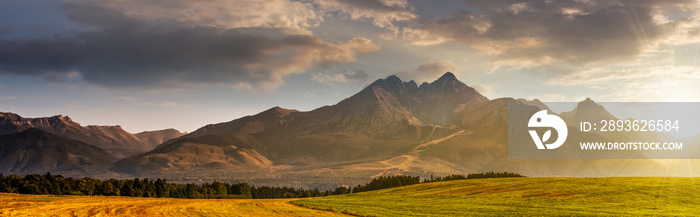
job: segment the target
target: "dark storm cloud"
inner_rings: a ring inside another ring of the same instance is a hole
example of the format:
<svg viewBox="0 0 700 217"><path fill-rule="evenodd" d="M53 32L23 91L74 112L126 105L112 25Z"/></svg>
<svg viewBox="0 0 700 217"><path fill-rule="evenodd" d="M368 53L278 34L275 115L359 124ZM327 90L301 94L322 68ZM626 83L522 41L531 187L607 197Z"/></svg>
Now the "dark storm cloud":
<svg viewBox="0 0 700 217"><path fill-rule="evenodd" d="M571 0L557 1L537 0L535 1L470 1L466 3L470 10L459 11L443 18L422 20L416 29L408 29L405 39L413 40L417 44L432 44L450 41L471 45L484 53L494 55L494 61L526 61L544 64L554 61L561 61L573 64L584 64L602 61L612 61L629 59L638 56L645 48L666 38L673 34L676 26L686 21L688 17L682 17L667 23L660 23L664 10L685 10L686 5L695 4L695 1L581 1Z"/></svg>
<svg viewBox="0 0 700 217"><path fill-rule="evenodd" d="M0 72L9 74L32 75L41 75L50 72L66 73L74 69L86 55L84 46L76 39L71 37L57 36L52 37L36 38L35 39L27 38L4 39L0 40Z"/></svg>
<svg viewBox="0 0 700 217"><path fill-rule="evenodd" d="M0 25L0 36L2 36L2 35L10 33L10 32L9 28L8 28L4 26Z"/></svg>
<svg viewBox="0 0 700 217"><path fill-rule="evenodd" d="M147 22L127 16L121 12L90 5L64 4L62 8L73 23L80 25L82 29L73 32L71 36L60 36L37 38L13 38L0 41L0 72L8 74L33 75L45 75L53 73L62 73L79 72L83 80L107 87L155 87L178 88L190 85L224 85L254 89L273 89L283 82L282 77L289 74L299 73L311 67L336 62L352 62L357 53L376 51L377 47L368 40L357 38L345 43L337 44L326 42L317 37L308 35L291 35L283 33L285 29L269 28L223 28L200 25L182 25L170 20L162 20Z"/></svg>

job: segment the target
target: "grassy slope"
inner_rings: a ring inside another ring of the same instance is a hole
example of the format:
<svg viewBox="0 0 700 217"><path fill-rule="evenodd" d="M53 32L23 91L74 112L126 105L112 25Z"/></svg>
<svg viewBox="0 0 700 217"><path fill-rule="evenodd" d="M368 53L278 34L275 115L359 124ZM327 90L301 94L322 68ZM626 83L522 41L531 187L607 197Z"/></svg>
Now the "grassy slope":
<svg viewBox="0 0 700 217"><path fill-rule="evenodd" d="M294 206L288 202L294 199L264 199L260 200L246 199L218 200L214 199L188 199L154 198L110 197L97 196L93 197L83 196L24 195L0 193L0 216L339 216L343 214L316 210Z"/></svg>
<svg viewBox="0 0 700 217"><path fill-rule="evenodd" d="M383 216L448 216L481 215L600 215L654 215L693 216L700 213L700 198L698 192L700 184L700 178L628 177L615 177L611 178L506 178L476 179L422 184L347 195L325 197L308 200L298 200L290 203L321 209L347 210L356 214Z"/></svg>

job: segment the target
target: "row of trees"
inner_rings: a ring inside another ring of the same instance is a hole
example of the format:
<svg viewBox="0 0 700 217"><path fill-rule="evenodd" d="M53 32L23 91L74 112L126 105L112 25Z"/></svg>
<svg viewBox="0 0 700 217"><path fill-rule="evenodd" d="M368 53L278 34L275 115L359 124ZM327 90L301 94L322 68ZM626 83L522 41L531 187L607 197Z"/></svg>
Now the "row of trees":
<svg viewBox="0 0 700 217"><path fill-rule="evenodd" d="M200 185L191 184L181 185L173 183L168 183L166 179L161 179L151 180L147 178L143 179L124 180L110 179L104 181L87 177L78 179L70 177L66 178L61 175L52 175L48 173L44 175L33 174L22 177L14 174L6 176L0 173L0 192L28 194L78 195L124 196L139 197L160 197L183 198L252 198L252 188L246 183L241 183L231 184L219 182L207 183Z"/></svg>
<svg viewBox="0 0 700 217"><path fill-rule="evenodd" d="M199 185L193 184L184 184L168 183L166 179L158 179L154 180L146 178L142 179L137 178L124 180L110 179L104 181L87 177L78 179L70 177L66 178L61 175L52 175L48 173L44 175L33 174L22 177L14 174L5 176L0 172L0 192L27 194L79 195L96 196L114 196L182 198L207 199L261 198L288 198L315 197L349 193L349 187L340 187L333 191L329 190L322 192L317 189L309 190L280 187L252 187L247 183L239 183L231 184L216 181Z"/></svg>
<svg viewBox="0 0 700 217"><path fill-rule="evenodd" d="M466 178L468 179L485 178L494 178L513 177L526 177L517 173L507 172L486 172L484 173L478 173L468 174Z"/></svg>
<svg viewBox="0 0 700 217"><path fill-rule="evenodd" d="M321 192L317 188L312 190L297 189L286 187L269 187L265 186L261 187L255 187L254 185L252 197L256 199L267 198L294 198L317 197L335 195L345 194L350 193L350 188L343 186L339 187L332 191L328 190Z"/></svg>
<svg viewBox="0 0 700 217"><path fill-rule="evenodd" d="M445 181L458 180L467 179L467 176L460 174L456 174L450 175L443 177L434 177L431 173L430 179L424 179L423 182L424 183L441 181Z"/></svg>
<svg viewBox="0 0 700 217"><path fill-rule="evenodd" d="M407 175L385 176L376 178L364 185L359 185L351 189L345 186L339 187L334 190L319 191L318 189L309 190L284 187L252 187L247 183L237 183L231 184L216 181L199 185L193 184L182 184L168 183L166 179L158 179L154 180L146 178L142 179L124 180L110 179L104 181L87 177L78 179L70 177L66 178L61 175L52 175L48 173L44 175L33 174L22 177L14 174L5 176L0 172L0 192L28 194L79 195L85 195L149 197L191 198L206 199L215 198L219 199L226 198L254 198L258 199L273 198L292 198L315 197L353 193L397 187L421 183L420 177ZM488 172L463 175L450 175L443 177L435 177L431 175L430 179L424 179L422 183L441 181L480 178L507 177L524 177L520 174L507 172Z"/></svg>
<svg viewBox="0 0 700 217"><path fill-rule="evenodd" d="M376 178L364 185L358 185L352 189L352 193L356 193L360 192L376 190L396 187L415 184L420 184L420 176L400 175L396 175L394 176L384 176Z"/></svg>
<svg viewBox="0 0 700 217"><path fill-rule="evenodd" d="M456 174L450 175L443 177L435 177L431 175L430 179L424 179L423 182L420 182L420 177L407 175L385 176L379 177L374 179L368 183L364 185L358 185L352 189L352 193L362 192L402 186L415 184L432 182L445 181L468 179L483 178L515 177L525 177L519 174L510 172L486 172L482 173L476 173L464 175L460 174Z"/></svg>

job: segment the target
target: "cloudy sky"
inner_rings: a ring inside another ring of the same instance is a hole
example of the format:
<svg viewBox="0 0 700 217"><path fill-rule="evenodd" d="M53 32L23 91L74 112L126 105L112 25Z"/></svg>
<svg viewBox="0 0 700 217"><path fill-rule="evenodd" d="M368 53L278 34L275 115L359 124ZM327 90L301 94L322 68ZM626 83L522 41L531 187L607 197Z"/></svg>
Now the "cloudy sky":
<svg viewBox="0 0 700 217"><path fill-rule="evenodd" d="M222 122L258 112L274 106L302 110L333 104L353 94L374 80L395 74L404 80L433 81L447 71L454 72L459 79L491 99L509 97L571 102L590 97L597 101L700 101L700 72L696 68L700 59L700 4L696 1L670 0L598 1L524 1L502 0L479 1L379 0L169 0L165 1L129 0L100 1L82 0L0 0L0 111L17 113L28 118L63 114L82 124L120 125L131 133L172 127L184 131L192 131L207 124Z"/></svg>

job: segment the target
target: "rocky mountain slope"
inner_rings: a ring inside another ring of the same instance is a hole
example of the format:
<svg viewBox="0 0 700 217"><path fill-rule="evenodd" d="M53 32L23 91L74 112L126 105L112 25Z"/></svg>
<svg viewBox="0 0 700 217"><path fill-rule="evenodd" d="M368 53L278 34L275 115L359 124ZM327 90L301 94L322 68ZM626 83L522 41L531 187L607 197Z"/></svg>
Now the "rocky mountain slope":
<svg viewBox="0 0 700 217"><path fill-rule="evenodd" d="M106 172L117 159L106 151L104 149L75 140L66 139L36 128L31 128L18 133L9 134L0 136L0 172L20 174L56 172L68 175L73 174L94 174Z"/></svg>
<svg viewBox="0 0 700 217"><path fill-rule="evenodd" d="M180 137L186 134L179 131L175 129L170 128L170 129L159 130L153 131L146 131L139 133L134 134L137 138L147 146L150 151L159 145L171 139Z"/></svg>
<svg viewBox="0 0 700 217"><path fill-rule="evenodd" d="M68 118L70 117L59 115L50 117L36 118L25 118L13 113L4 113L0 112L0 135L3 135L20 132L30 128L37 128L47 132L64 138L76 140L102 148L118 158L122 158L151 150L164 141L181 136L182 135L179 131L171 129L161 131L145 132L134 135L124 130L119 126L101 126L89 125L84 127Z"/></svg>

